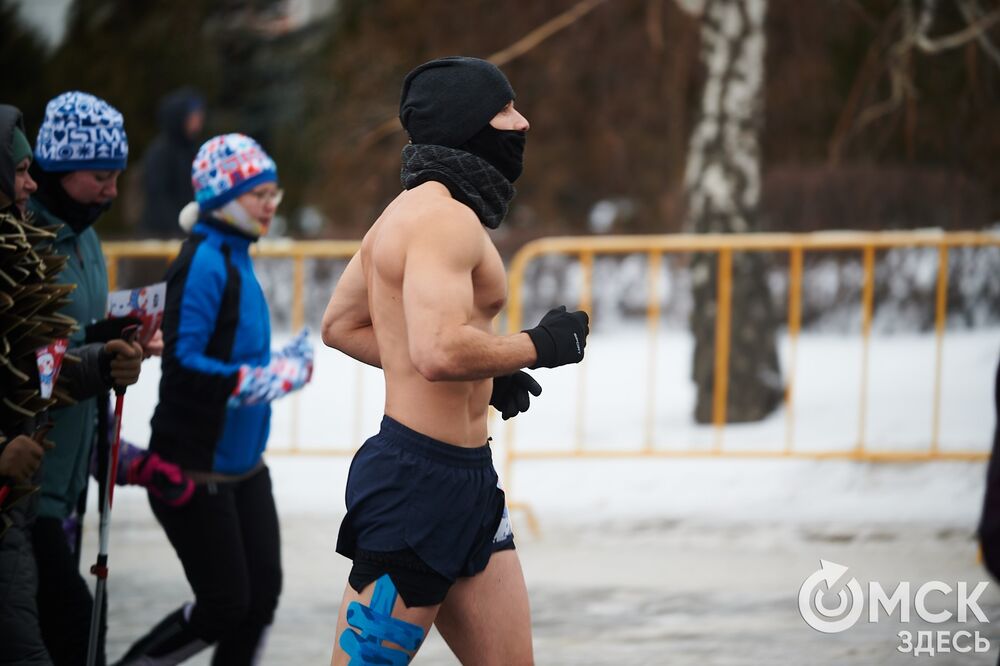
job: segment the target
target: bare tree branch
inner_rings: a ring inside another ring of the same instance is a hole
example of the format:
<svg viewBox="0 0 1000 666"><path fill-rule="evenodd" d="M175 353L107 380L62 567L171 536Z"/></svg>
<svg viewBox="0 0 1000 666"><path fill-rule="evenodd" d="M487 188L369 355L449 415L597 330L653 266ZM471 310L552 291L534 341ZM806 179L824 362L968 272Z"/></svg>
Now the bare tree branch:
<svg viewBox="0 0 1000 666"><path fill-rule="evenodd" d="M509 46L487 57L487 60L498 66L503 65L532 50L547 39L578 21L607 0L582 0L568 10L544 23L519 39ZM383 139L402 129L397 116L385 120L360 138L357 149L363 152Z"/></svg>
<svg viewBox="0 0 1000 666"><path fill-rule="evenodd" d="M893 94L889 99L872 105L866 108L859 116L854 128L854 132L859 132L869 125L882 117L890 114L896 111L903 102L903 98L896 95L895 88Z"/></svg>
<svg viewBox="0 0 1000 666"><path fill-rule="evenodd" d="M909 40L911 34L918 43L921 39L925 39L933 24L937 0L923 0L921 13L915 25L911 23L912 28L907 30L904 35L904 39ZM911 0L907 0L905 10L908 15L912 18L912 7Z"/></svg>
<svg viewBox="0 0 1000 666"><path fill-rule="evenodd" d="M531 50L553 35L575 23L606 0L582 0L564 13L557 16L535 29L510 46L488 57L487 59L499 67Z"/></svg>
<svg viewBox="0 0 1000 666"><path fill-rule="evenodd" d="M919 30L929 29L933 21L933 12L936 4L935 0L924 0L920 18L914 16L912 0L905 0L902 6L902 38L889 49L888 62L888 70L890 81L890 96L887 100L871 105L860 114L852 131L859 132L874 121L897 110L909 96L916 96L916 90L911 77L912 58L910 57L915 34Z"/></svg>
<svg viewBox="0 0 1000 666"><path fill-rule="evenodd" d="M857 116L857 109L870 86L879 78L883 64L883 52L897 23L902 19L898 10L892 13L883 24L869 47L864 62L853 83L844 106L839 115L833 132L828 142L828 163L832 166L839 162L845 143L855 131L855 120Z"/></svg>
<svg viewBox="0 0 1000 666"><path fill-rule="evenodd" d="M969 25L964 29L951 35L934 39L928 37L925 31L918 29L913 39L914 44L921 52L933 54L960 47L974 40L978 40L983 47L1000 65L1000 54L988 39L984 32L1000 21L1000 10L993 11L985 17L977 18L972 12L971 3L962 0L958 4Z"/></svg>
<svg viewBox="0 0 1000 666"><path fill-rule="evenodd" d="M959 0L959 8L971 28L977 20L980 27L977 31L976 38L983 50L1000 66L1000 50L992 43L985 31L1000 19L1000 10L996 10L987 16L982 18L982 11L976 0Z"/></svg>
<svg viewBox="0 0 1000 666"><path fill-rule="evenodd" d="M918 94L912 75L914 51L929 54L935 54L959 47L977 40L983 49L1000 67L1000 50L988 39L987 30L1000 22L1000 9L984 15L976 0L955 0L969 26L953 34L935 38L928 37L935 21L938 0L920 0L920 10L916 10L914 4L917 0L904 0L901 4L902 26L900 39L888 49L887 65L890 87L889 98L865 108L849 128L842 125L843 115L834 134L837 143L831 142L830 160L839 159L842 142L847 136L859 132L872 123L896 111L904 104L915 99ZM852 98L855 92L852 88Z"/></svg>

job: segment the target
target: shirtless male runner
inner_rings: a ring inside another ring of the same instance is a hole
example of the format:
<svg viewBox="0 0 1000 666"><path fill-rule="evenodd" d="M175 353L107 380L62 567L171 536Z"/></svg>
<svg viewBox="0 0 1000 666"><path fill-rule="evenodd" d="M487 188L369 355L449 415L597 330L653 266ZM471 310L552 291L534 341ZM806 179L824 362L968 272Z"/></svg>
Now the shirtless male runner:
<svg viewBox="0 0 1000 666"><path fill-rule="evenodd" d="M323 341L358 360L383 369L385 378L385 415L379 433L366 441L353 460L347 484L347 514L341 527L336 550L353 561L338 620L332 664L407 664L433 623L462 664L519 666L533 663L528 597L488 442L488 410L491 403L507 418L528 408L528 391L537 396L542 389L520 368L556 367L582 360L589 330L587 313L552 309L533 330L505 336L493 334L492 324L506 300L506 277L501 258L484 227L496 228L505 216L522 164L527 119L514 108L514 93L505 76L493 65L475 58L449 57L425 63L408 74L403 86L399 117L412 142L403 149L401 180L404 188L371 227L338 283L323 318Z"/></svg>

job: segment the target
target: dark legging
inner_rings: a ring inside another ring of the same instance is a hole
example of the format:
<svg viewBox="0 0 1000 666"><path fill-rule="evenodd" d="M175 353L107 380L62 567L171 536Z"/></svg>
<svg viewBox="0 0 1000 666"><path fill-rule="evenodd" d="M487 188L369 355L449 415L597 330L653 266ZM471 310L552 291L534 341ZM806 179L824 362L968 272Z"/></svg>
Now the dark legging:
<svg viewBox="0 0 1000 666"><path fill-rule="evenodd" d="M269 473L265 466L256 474L240 482L200 484L190 502L180 508L171 508L150 494L149 499L153 511L178 555L195 596L195 603L188 620L190 632L207 643L217 643L212 664L217 665L240 665L251 664L266 628L271 624L282 585L279 529Z"/></svg>
<svg viewBox="0 0 1000 666"><path fill-rule="evenodd" d="M38 571L38 610L42 636L54 664L74 666L86 663L93 599L88 585L81 574L77 556L72 553L61 520L54 518L38 517L32 529L33 545ZM97 663L102 666L105 662L104 653L104 635L106 627L102 621L99 645L97 651ZM103 609L106 613L107 597Z"/></svg>

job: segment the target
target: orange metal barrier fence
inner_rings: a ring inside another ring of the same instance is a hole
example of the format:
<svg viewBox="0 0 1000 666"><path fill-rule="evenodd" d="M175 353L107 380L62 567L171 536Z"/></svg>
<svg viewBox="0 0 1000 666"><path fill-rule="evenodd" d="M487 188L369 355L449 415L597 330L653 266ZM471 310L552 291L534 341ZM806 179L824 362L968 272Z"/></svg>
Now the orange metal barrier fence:
<svg viewBox="0 0 1000 666"><path fill-rule="evenodd" d="M941 370L948 292L949 248L1000 246L1000 234L970 233L919 232L711 235L680 235L547 238L526 244L514 257L510 266L510 291L506 326L511 332L522 329L523 308L522 291L526 269L533 260L550 254L577 257L583 272L583 287L577 308L592 311L592 276L595 257L606 255L646 254L649 283L646 314L648 324L650 357L655 357L657 332L661 316L656 279L665 255L699 252L717 255L717 289L718 315L716 319L713 409L714 443L709 450L693 451L656 449L652 432L656 405L654 390L654 362L647 363L644 446L632 451L584 449L582 416L587 384L583 370L577 385L575 447L568 451L521 450L517 445L514 421L505 423L505 480L509 485L514 461L521 459L575 457L653 457L706 456L840 458L874 461L934 460L982 460L985 452L944 450L940 448ZM879 250L922 247L938 249L935 313L936 350L931 432L926 450L878 451L869 449L864 437L868 406L868 364L874 296L875 257ZM854 448L832 451L801 451L794 447L796 352L801 327L803 266L806 252L843 251L860 253L863 271L861 302L862 340L861 382L858 393L859 431ZM787 322L790 347L785 396L785 439L783 448L771 450L727 450L724 446L731 328L732 260L734 252L779 252L788 254L788 301ZM305 320L305 260L310 259L347 259L360 247L357 241L292 241L258 244L253 256L268 259L291 259L293 266L292 326L299 328ZM116 285L120 259L171 259L181 247L177 241L105 242L110 284ZM337 452L309 449L317 453L349 453L344 449Z"/></svg>
<svg viewBox="0 0 1000 666"><path fill-rule="evenodd" d="M596 237L565 237L542 239L527 244L514 256L509 273L510 292L507 323L508 333L522 330L522 287L528 263L544 255L566 255L579 258L585 280L578 308L592 311L592 275L595 255L647 254L648 258L649 293L647 301L647 317L650 340L655 339L661 312L656 292L656 277L664 254L705 253L717 255L717 308L713 394L714 447L709 452L653 451L652 421L655 404L651 392L647 390L646 445L636 455L708 455L731 454L759 457L773 456L842 457L870 460L906 460L939 459L977 460L984 458L984 453L940 451L939 432L941 352L947 306L948 250L955 247L1000 246L1000 235L985 233L927 232L839 232L800 234L720 234ZM935 318L936 350L933 426L928 451L881 453L867 449L864 438L867 407L868 353L873 310L875 258L877 250L929 247L938 248ZM796 347L801 327L803 263L806 251L859 251L863 268L862 304L863 370L859 396L860 426L856 447L846 452L796 452L793 440ZM790 364L785 394L786 418L786 437L783 451L726 452L722 447L726 413L731 327L732 259L734 252L788 252L789 264L788 330L791 344ZM630 455L626 452L583 450L578 409L577 442L573 455ZM550 457L546 452L519 452L509 434L510 457ZM650 362L647 386L651 385L653 366ZM650 353L655 353L655 345L650 343Z"/></svg>
<svg viewBox="0 0 1000 666"><path fill-rule="evenodd" d="M631 450L602 450L584 446L583 412L587 387L585 361L581 365L577 386L574 447L569 450L524 450L518 447L515 419L505 423L504 483L510 494L515 461L527 459L708 457L799 458L833 458L889 462L939 460L979 461L989 457L985 451L941 450L940 443L941 383L942 351L947 310L949 249L960 247L1000 247L1000 234L928 231L924 232L838 232L799 234L731 234L545 238L527 244L515 256L510 265L507 331L512 333L523 329L522 288L529 263L544 256L561 255L578 259L584 281L577 308L592 312L592 282L595 256L642 254L647 255L647 320L649 340L645 389L645 433L643 447ZM938 260L934 306L935 356L932 419L929 443L925 450L884 451L870 450L864 438L868 414L869 354L874 299L875 252L896 248L937 248ZM859 428L855 446L844 450L804 451L794 448L797 344L801 327L803 266L806 252L843 251L860 253L863 274L861 300L862 368L858 394ZM785 388L785 440L782 447L771 450L728 450L724 447L731 332L733 254L737 252L779 252L788 254L788 300L787 323L790 346ZM717 255L717 315L715 323L713 405L714 443L710 449L688 450L655 448L654 441L656 340L661 314L656 282L665 254L683 254L697 252ZM524 510L533 528L538 528L529 507L513 500L510 507Z"/></svg>

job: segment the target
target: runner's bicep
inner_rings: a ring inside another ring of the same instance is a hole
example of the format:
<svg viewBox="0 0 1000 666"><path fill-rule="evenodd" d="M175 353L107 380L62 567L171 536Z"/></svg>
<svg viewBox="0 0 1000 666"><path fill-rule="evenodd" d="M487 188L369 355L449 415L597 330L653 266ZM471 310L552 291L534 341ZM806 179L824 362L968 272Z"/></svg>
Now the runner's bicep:
<svg viewBox="0 0 1000 666"><path fill-rule="evenodd" d="M479 259L475 248L459 239L453 243L438 244L429 239L412 246L407 253L403 276L403 305L406 324L412 347L415 339L437 338L448 333L448 329L464 325L469 321L474 295L473 290L472 273Z"/></svg>
<svg viewBox="0 0 1000 666"><path fill-rule="evenodd" d="M368 292L360 252L358 252L352 258L338 281L324 314L323 321L324 336L328 330L341 329L346 328L351 329L363 327L371 324L371 317L368 300Z"/></svg>

